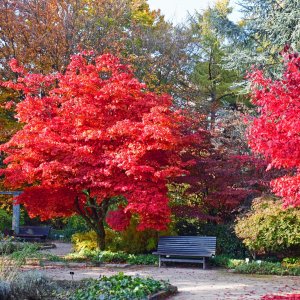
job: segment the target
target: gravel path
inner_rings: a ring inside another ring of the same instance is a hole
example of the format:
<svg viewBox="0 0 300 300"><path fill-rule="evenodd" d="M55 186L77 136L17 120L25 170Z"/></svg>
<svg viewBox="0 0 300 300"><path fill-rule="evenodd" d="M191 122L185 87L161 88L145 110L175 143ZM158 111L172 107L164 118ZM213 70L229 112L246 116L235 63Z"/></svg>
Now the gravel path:
<svg viewBox="0 0 300 300"><path fill-rule="evenodd" d="M300 277L286 276L272 276L244 275L232 273L225 270L204 270L200 268L167 267L157 268L159 267L133 266L135 267L119 268L103 267L99 268L91 267L84 268L72 267L50 267L44 268L45 275L58 279L71 279L69 272L74 271L74 280L79 280L85 278L97 278L101 275L111 275L120 272L130 275L150 276L157 279L169 280L170 283L178 287L179 293L169 299L180 300L227 300L258 299L267 294L281 294L296 293L300 294ZM56 250L57 254L61 255L65 254L62 249L66 251L70 251L70 246L66 246L53 249L51 252Z"/></svg>
<svg viewBox="0 0 300 300"><path fill-rule="evenodd" d="M48 253L54 255L60 256L64 256L72 252L73 252L72 245L71 243L58 242L56 241L51 243L56 245L56 248L44 250L41 250L41 252Z"/></svg>

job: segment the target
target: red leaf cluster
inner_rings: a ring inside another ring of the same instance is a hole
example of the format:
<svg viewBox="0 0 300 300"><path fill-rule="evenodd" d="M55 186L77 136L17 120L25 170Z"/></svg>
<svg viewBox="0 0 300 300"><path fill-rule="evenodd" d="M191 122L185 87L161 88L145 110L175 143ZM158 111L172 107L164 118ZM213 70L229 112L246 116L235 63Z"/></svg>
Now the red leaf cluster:
<svg viewBox="0 0 300 300"><path fill-rule="evenodd" d="M271 161L268 168L283 169L287 171L287 175L274 180L271 183L274 191L277 195L282 197L286 206L300 206L300 68L300 58L296 55L286 55L285 70L281 79L277 80L272 80L265 77L261 71L255 71L249 76L252 83L252 102L259 107L259 116L254 119L249 131L249 146L256 152L262 154Z"/></svg>
<svg viewBox="0 0 300 300"><path fill-rule="evenodd" d="M268 189L269 179L265 173L266 163L262 160L249 155L230 155L227 153L222 153L216 149L210 149L206 156L198 157L195 164L189 168L189 174L184 177L178 178L176 182L183 183L187 183L191 186L186 192L190 194L196 193L201 199L200 203L191 206L183 205L172 207L172 212L179 217L188 217L217 222L224 222L232 220L243 204L248 197L258 196L263 191Z"/></svg>
<svg viewBox="0 0 300 300"><path fill-rule="evenodd" d="M90 196L96 198L99 205L105 199L121 195L127 199L126 214L137 214L140 218L139 229L153 228L159 230L164 229L170 220L166 184L170 177L187 175L186 166L193 164L193 160L183 160L182 156L189 148L202 143L202 132L195 127L189 131L187 125L191 120L181 112L171 108L172 100L169 95L159 95L149 92L144 84L135 79L130 67L121 64L117 58L109 54L92 58L92 53L82 53L72 57L66 72L47 75L27 73L13 61L14 70L22 72L16 82L6 82L1 85L21 91L25 99L16 106L17 117L24 125L23 129L16 133L11 140L0 148L6 155L7 168L2 171L6 178L6 184L13 188L24 188L24 193L18 198L27 208L31 216L40 216L44 219L76 213L75 198L79 198L80 205L84 206L86 200L83 191L90 190ZM111 224L114 215L126 221L127 217L118 212L112 212L108 218Z"/></svg>
<svg viewBox="0 0 300 300"><path fill-rule="evenodd" d="M119 207L117 210L111 211L108 212L106 219L107 224L113 229L117 231L123 231L128 227L130 223L131 215L127 210L126 212L123 206L119 206Z"/></svg>
<svg viewBox="0 0 300 300"><path fill-rule="evenodd" d="M291 294L287 295L267 295L262 297L261 299L264 300L299 300L300 298L300 294Z"/></svg>

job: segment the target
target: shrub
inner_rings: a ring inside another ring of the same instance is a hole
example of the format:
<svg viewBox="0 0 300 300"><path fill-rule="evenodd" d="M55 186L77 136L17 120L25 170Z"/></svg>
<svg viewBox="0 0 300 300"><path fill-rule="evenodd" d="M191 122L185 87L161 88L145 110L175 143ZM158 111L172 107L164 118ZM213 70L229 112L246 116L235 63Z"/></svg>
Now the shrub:
<svg viewBox="0 0 300 300"><path fill-rule="evenodd" d="M96 300L100 299L105 300L112 300L110 299L119 300L146 299L150 295L161 290L165 290L168 289L168 284L149 278L144 278L128 276L121 273L118 274L110 277L103 276L101 279L93 280L88 280L83 288L77 289L73 295L68 299L75 300L84 300L88 299L92 300Z"/></svg>
<svg viewBox="0 0 300 300"><path fill-rule="evenodd" d="M125 231L119 232L115 231L109 228L105 228L106 234L106 250L114 252L122 251L128 253L133 254L144 253L148 253L156 248L159 235L166 235L173 234L171 229L167 232L161 232L159 233L153 230L136 231L137 221L134 217L131 222L129 227ZM85 250L97 250L97 237L95 231L90 231L86 232L75 233L72 237L72 241L74 245L74 249L79 252Z"/></svg>
<svg viewBox="0 0 300 300"><path fill-rule="evenodd" d="M39 272L35 271L31 271L29 272L21 272L14 278L10 284L10 297L13 299L52 299L52 295L57 288L54 282L49 279Z"/></svg>
<svg viewBox="0 0 300 300"><path fill-rule="evenodd" d="M11 228L12 220L12 218L10 214L9 214L4 210L0 209L0 231L4 231L4 229L9 228Z"/></svg>
<svg viewBox="0 0 300 300"><path fill-rule="evenodd" d="M252 274L276 275L287 275L300 276L300 268L298 267L290 267L282 266L281 263L263 262L259 263L255 262L252 262L248 264L244 264L240 265L235 268L235 272L241 273Z"/></svg>
<svg viewBox="0 0 300 300"><path fill-rule="evenodd" d="M192 220L181 219L176 222L176 230L179 235L190 235L194 236L196 235L217 236L217 247L216 251L217 255L225 255L233 257L239 257L243 258L247 252L245 247L241 241L236 235L231 225L220 224L204 223L200 221Z"/></svg>
<svg viewBox="0 0 300 300"><path fill-rule="evenodd" d="M238 237L242 239L247 248L251 251L262 254L265 253L283 253L300 247L300 208L294 208L282 209L282 202L272 197L265 197L254 200L250 211L245 216L238 218L235 227L235 231Z"/></svg>
<svg viewBox="0 0 300 300"><path fill-rule="evenodd" d="M106 251L102 251L98 253L98 262L118 263L126 263L128 259L128 254L121 252L114 252Z"/></svg>
<svg viewBox="0 0 300 300"><path fill-rule="evenodd" d="M14 239L15 238L9 237L5 237L0 235L0 255L7 255L19 250L22 248L22 243L19 242Z"/></svg>
<svg viewBox="0 0 300 300"><path fill-rule="evenodd" d="M76 233L88 232L89 228L86 224L85 220L82 217L78 215L74 215L74 216L64 218L58 220L64 225L63 229L51 229L50 236L51 239L56 239L60 236L62 235L64 240L67 241L71 241L72 235Z"/></svg>
<svg viewBox="0 0 300 300"><path fill-rule="evenodd" d="M282 260L282 264L283 266L292 267L299 267L300 269L300 258L298 257L295 257L291 258L285 258Z"/></svg>
<svg viewBox="0 0 300 300"><path fill-rule="evenodd" d="M158 257L154 255L150 254L143 255L139 255L129 254L127 261L127 263L134 265L157 265L158 263Z"/></svg>
<svg viewBox="0 0 300 300"><path fill-rule="evenodd" d="M73 234L71 239L74 247L75 251L80 252L82 252L86 250L93 251L93 250L97 250L98 246L97 245L97 237L96 232L92 231L87 231L89 232L77 233Z"/></svg>
<svg viewBox="0 0 300 300"><path fill-rule="evenodd" d="M129 254L122 252L100 251L92 251L86 250L78 253L72 253L65 257L65 260L70 261L68 260L75 261L81 261L90 260L96 263L125 263L135 265L158 265L158 260L157 256L150 254Z"/></svg>
<svg viewBox="0 0 300 300"><path fill-rule="evenodd" d="M135 254L140 253L146 253L151 251L155 249L157 244L159 234L157 231L151 230L139 231L136 229L137 223L137 219L133 218L128 228L122 232L118 232L113 230L109 228L106 229L106 237L107 249L115 252L121 250L127 253Z"/></svg>
<svg viewBox="0 0 300 300"><path fill-rule="evenodd" d="M210 259L210 263L214 266L224 267L226 268L233 269L240 265L244 264L245 262L244 260L238 259L234 259L226 255L218 255Z"/></svg>
<svg viewBox="0 0 300 300"><path fill-rule="evenodd" d="M38 258L42 257L42 254L38 252L39 248L39 246L38 244L26 243L20 243L21 247L16 251L13 252L10 256L10 258L17 261L22 264L24 264L28 258Z"/></svg>

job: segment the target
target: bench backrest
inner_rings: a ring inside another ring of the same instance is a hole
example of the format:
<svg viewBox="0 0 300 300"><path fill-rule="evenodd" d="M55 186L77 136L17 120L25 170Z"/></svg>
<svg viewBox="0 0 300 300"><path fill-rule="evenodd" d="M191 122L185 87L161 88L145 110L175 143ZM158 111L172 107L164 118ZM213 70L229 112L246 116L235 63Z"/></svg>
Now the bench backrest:
<svg viewBox="0 0 300 300"><path fill-rule="evenodd" d="M50 232L50 227L48 226L24 226L19 228L19 234L25 234L35 236L35 235L42 236L48 236Z"/></svg>
<svg viewBox="0 0 300 300"><path fill-rule="evenodd" d="M165 236L159 238L157 253L162 254L168 255L167 254L173 255L196 256L210 257L215 254L216 248L216 237L210 236Z"/></svg>

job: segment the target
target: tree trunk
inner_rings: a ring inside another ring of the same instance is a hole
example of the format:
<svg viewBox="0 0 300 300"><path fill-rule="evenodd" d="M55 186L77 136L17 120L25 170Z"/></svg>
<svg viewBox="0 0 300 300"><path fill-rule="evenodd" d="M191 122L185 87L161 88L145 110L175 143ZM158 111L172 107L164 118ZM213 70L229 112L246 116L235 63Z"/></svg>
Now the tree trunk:
<svg viewBox="0 0 300 300"><path fill-rule="evenodd" d="M98 248L102 251L105 250L105 230L104 223L106 215L108 210L109 204L109 199L104 199L101 204L97 204L96 199L88 197L87 198L87 202L84 206L80 207L78 198L75 199L75 204L78 212L84 219L90 228L96 232L97 238L97 244Z"/></svg>
<svg viewBox="0 0 300 300"><path fill-rule="evenodd" d="M104 219L98 221L98 227L96 231L97 237L97 242L98 248L102 251L104 251L106 246L105 241L105 230L103 222L104 224Z"/></svg>

